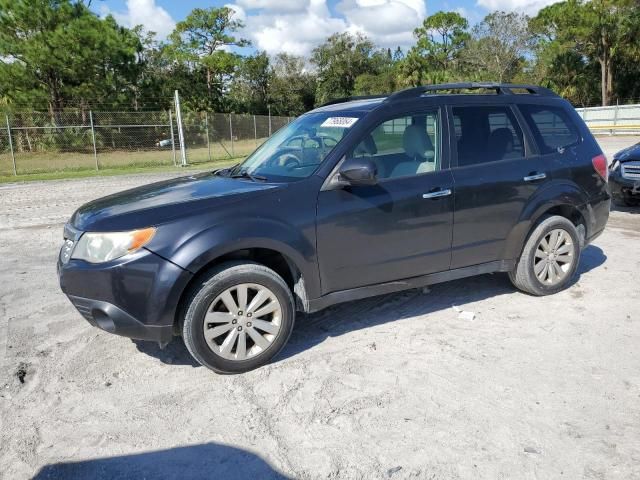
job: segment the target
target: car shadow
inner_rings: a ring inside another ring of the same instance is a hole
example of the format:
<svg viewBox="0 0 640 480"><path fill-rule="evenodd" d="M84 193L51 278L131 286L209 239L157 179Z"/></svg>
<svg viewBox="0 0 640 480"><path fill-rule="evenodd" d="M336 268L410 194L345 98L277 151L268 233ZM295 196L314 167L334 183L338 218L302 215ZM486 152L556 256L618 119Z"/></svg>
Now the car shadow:
<svg viewBox="0 0 640 480"><path fill-rule="evenodd" d="M143 478L156 479L209 479L216 478L233 480L250 478L274 480L285 480L290 478L279 472L266 461L253 453L230 446L212 442L208 443L129 455L93 459L75 462L64 462L43 466L33 478L39 480L108 479L139 479Z"/></svg>
<svg viewBox="0 0 640 480"><path fill-rule="evenodd" d="M611 211L621 212L625 213L636 214L640 214L640 205L636 206L625 206L612 203L611 207Z"/></svg>
<svg viewBox="0 0 640 480"><path fill-rule="evenodd" d="M429 286L430 293L425 293L423 289L416 289L373 297L332 306L312 314L298 313L296 325L289 341L283 350L274 360L276 362L296 355L321 343L330 337L336 337L346 333L412 317L426 315L441 310L515 292L515 288L504 273L482 275ZM175 339L163 349L153 342L133 340L139 351L154 357L167 364L199 366L192 358L180 337ZM589 245L583 250L580 263L571 285L577 283L582 275L602 265L607 258L603 251L595 245Z"/></svg>

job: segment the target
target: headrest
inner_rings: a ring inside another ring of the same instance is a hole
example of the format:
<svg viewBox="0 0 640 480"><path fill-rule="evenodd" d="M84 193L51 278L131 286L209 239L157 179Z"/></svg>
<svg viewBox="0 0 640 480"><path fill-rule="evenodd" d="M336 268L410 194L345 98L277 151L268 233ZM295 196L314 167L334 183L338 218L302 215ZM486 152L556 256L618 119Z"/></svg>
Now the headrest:
<svg viewBox="0 0 640 480"><path fill-rule="evenodd" d="M403 146L406 154L410 157L414 158L418 157L421 159L425 159L425 153L430 150L433 150L433 146L424 126L422 126L415 124L407 126L403 135Z"/></svg>
<svg viewBox="0 0 640 480"><path fill-rule="evenodd" d="M355 153L360 155L364 154L371 155L375 155L377 152L377 147L373 138L371 134L367 134L358 145L355 150Z"/></svg>
<svg viewBox="0 0 640 480"><path fill-rule="evenodd" d="M513 150L514 144L514 137L512 131L508 128L499 128L493 131L492 131L489 137L489 149L493 157L502 158L507 153Z"/></svg>

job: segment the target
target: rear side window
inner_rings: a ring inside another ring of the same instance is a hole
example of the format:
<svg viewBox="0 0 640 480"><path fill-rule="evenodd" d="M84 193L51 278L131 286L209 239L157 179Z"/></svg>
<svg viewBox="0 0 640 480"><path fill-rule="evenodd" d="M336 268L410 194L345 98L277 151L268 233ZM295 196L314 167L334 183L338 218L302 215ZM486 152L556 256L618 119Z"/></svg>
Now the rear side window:
<svg viewBox="0 0 640 480"><path fill-rule="evenodd" d="M546 154L557 152L559 148L563 148L577 143L580 137L576 128L569 118L567 114L562 108L556 107L532 105L520 105L519 107L535 138L541 153Z"/></svg>
<svg viewBox="0 0 640 480"><path fill-rule="evenodd" d="M522 131L510 107L500 106L465 106L452 108L454 126L457 143L458 159L458 166L466 166L501 160L522 158L525 154L523 135Z"/></svg>

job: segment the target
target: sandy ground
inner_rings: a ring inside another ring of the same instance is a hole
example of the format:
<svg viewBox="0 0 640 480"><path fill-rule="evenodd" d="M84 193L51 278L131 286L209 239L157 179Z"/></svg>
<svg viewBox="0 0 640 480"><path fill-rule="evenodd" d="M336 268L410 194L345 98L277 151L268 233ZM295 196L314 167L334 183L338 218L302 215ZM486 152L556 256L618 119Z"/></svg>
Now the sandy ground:
<svg viewBox="0 0 640 480"><path fill-rule="evenodd" d="M515 291L504 274L488 275L434 286L429 293L416 290L347 304L299 319L291 342L273 364L242 376L219 376L193 363L180 339L161 350L155 345L110 335L88 326L58 289L55 267L63 223L81 202L129 187L168 177L158 174L1 186L0 195L0 477L8 479L36 478L262 478L571 479L640 479L640 291L637 278L640 267L640 210L613 211L607 231L584 251L577 279L569 289L551 297L535 298ZM609 154L635 139L600 139ZM476 313L474 320L462 319L454 307Z"/></svg>

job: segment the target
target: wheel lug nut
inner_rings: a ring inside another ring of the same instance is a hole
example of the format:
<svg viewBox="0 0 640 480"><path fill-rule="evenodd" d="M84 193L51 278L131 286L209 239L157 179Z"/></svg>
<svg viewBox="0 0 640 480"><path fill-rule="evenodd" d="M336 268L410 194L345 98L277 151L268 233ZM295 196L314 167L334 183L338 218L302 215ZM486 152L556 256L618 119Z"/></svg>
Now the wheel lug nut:
<svg viewBox="0 0 640 480"><path fill-rule="evenodd" d="M249 312L245 315L249 318L253 315L251 314L253 313Z"/></svg>
<svg viewBox="0 0 640 480"><path fill-rule="evenodd" d="M235 320L234 318L231 323L234 324L238 323L237 322L236 318Z"/></svg>
<svg viewBox="0 0 640 480"><path fill-rule="evenodd" d="M242 331L242 326L238 326L237 329L238 331Z"/></svg>
<svg viewBox="0 0 640 480"><path fill-rule="evenodd" d="M240 310L238 313L238 316L242 316L243 314L242 310L241 312Z"/></svg>
<svg viewBox="0 0 640 480"><path fill-rule="evenodd" d="M247 322L246 326L249 327L253 326L252 325L252 323L251 322Z"/></svg>

